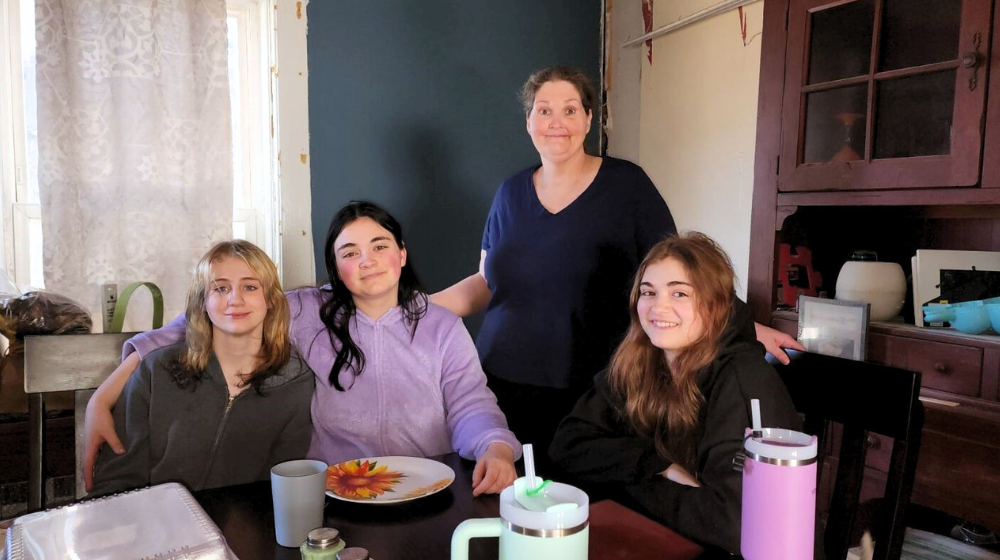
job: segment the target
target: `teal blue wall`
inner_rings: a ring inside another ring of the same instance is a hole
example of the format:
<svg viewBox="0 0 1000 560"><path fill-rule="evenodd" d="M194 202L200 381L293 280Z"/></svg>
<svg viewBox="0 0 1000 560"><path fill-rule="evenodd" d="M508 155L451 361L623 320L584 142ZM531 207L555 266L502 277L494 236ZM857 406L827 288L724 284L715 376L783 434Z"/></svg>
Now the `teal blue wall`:
<svg viewBox="0 0 1000 560"><path fill-rule="evenodd" d="M409 241L409 253L425 286L433 292L477 270L483 224L496 188L504 177L539 161L527 134L516 91L532 71L555 63L581 66L599 84L601 0L314 0L308 4L308 45L312 215L318 274L325 275L321 248L332 213L351 199L367 199L384 206L401 221ZM595 145L599 116L595 115L591 144Z"/></svg>

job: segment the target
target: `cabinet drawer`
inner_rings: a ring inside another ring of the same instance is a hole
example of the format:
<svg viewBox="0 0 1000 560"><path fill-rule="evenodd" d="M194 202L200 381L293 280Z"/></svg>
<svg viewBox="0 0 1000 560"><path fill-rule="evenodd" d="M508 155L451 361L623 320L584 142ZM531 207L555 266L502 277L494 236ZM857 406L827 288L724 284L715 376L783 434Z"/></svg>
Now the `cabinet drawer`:
<svg viewBox="0 0 1000 560"><path fill-rule="evenodd" d="M890 347L891 342L888 336L869 332L867 340L866 360L872 362L884 365L894 366L898 367L898 364L893 363Z"/></svg>
<svg viewBox="0 0 1000 560"><path fill-rule="evenodd" d="M922 373L922 387L975 397L979 396L983 355L982 349L978 348L911 339L905 339L906 368Z"/></svg>

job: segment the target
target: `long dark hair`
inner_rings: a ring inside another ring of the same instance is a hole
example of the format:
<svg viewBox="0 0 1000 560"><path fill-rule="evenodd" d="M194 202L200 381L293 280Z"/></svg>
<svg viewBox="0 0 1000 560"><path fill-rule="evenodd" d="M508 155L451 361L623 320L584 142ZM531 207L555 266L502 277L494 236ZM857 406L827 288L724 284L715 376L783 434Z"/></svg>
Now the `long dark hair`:
<svg viewBox="0 0 1000 560"><path fill-rule="evenodd" d="M330 382L339 392L346 389L339 383L339 373L345 366L350 368L357 377L365 369L365 357L363 352L352 339L349 329L350 322L356 311L353 295L339 277L334 249L334 242L346 226L361 218L369 218L391 233L399 249L406 248L401 226L388 212L371 202L353 201L340 209L331 221L324 246L325 263L328 275L330 299L320 307L320 318L327 328L333 348L339 346L329 377ZM426 314L428 301L414 270L412 256L408 255L406 265L402 267L398 288L398 304L409 328L412 341L420 319Z"/></svg>

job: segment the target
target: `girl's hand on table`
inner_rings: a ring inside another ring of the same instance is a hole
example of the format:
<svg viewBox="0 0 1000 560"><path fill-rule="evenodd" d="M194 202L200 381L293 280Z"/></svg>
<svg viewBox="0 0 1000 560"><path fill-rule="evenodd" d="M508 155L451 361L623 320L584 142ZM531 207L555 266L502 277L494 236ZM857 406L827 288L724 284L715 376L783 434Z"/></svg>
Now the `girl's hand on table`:
<svg viewBox="0 0 1000 560"><path fill-rule="evenodd" d="M494 441L478 459L472 476L473 496L477 496L486 493L493 494L498 493L513 483L516 477L516 471L514 465L514 451L506 444Z"/></svg>

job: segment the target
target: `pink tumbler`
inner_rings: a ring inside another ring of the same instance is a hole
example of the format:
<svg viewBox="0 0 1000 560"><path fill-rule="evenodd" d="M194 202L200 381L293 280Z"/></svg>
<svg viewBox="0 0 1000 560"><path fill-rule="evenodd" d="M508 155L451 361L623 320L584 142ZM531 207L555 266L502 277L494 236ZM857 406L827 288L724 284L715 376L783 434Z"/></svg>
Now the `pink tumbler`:
<svg viewBox="0 0 1000 560"><path fill-rule="evenodd" d="M756 437L748 427L744 443L741 550L744 560L813 560L814 542L817 471L817 437L790 430L772 428L762 429Z"/></svg>

